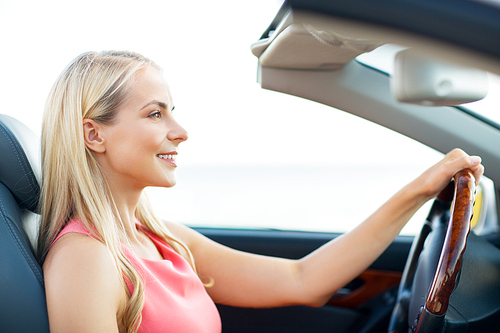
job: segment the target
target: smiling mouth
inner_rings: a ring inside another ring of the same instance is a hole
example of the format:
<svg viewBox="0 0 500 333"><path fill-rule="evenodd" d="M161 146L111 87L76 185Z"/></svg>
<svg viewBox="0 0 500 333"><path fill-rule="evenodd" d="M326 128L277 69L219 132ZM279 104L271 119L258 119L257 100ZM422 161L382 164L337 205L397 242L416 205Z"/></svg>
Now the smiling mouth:
<svg viewBox="0 0 500 333"><path fill-rule="evenodd" d="M175 161L176 157L176 155L172 154L158 154L157 156L162 159L167 160L171 160Z"/></svg>
<svg viewBox="0 0 500 333"><path fill-rule="evenodd" d="M177 167L176 161L177 153L172 153L174 154L157 154L156 156L161 159L170 164L171 166L176 167Z"/></svg>

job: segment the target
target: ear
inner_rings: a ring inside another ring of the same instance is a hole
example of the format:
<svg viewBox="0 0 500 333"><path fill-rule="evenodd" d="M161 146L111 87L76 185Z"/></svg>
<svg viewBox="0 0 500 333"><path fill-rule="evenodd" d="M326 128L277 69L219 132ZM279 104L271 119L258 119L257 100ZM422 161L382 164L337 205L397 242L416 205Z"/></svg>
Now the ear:
<svg viewBox="0 0 500 333"><path fill-rule="evenodd" d="M102 135L102 126L94 120L90 119L83 119L83 130L85 143L88 148L93 151L97 153L104 153L106 149L104 143L105 141Z"/></svg>

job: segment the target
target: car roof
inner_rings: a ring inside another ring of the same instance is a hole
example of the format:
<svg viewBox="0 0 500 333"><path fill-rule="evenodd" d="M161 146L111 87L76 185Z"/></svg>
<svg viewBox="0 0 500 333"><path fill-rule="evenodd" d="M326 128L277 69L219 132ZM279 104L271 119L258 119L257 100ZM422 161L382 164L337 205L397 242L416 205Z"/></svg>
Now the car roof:
<svg viewBox="0 0 500 333"><path fill-rule="evenodd" d="M473 49L496 58L500 58L500 19L500 2L494 1L446 0L340 0L333 1L322 0L287 0L285 5L297 10L305 10L338 17L386 26L399 30L452 43L466 48Z"/></svg>

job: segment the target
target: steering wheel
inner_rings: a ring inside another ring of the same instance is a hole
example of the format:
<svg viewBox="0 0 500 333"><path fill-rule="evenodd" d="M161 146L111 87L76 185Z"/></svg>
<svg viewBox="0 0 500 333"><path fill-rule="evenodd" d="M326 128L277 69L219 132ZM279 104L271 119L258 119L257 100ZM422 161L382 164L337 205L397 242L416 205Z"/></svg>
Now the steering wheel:
<svg viewBox="0 0 500 333"><path fill-rule="evenodd" d="M458 281L462 257L465 250L467 238L470 230L470 223L473 212L475 181L473 174L470 170L466 169L457 173L452 181L438 196L434 202L420 233L414 240L400 283L396 305L393 311L388 329L388 333L405 333L410 331L419 333L440 331L444 323L450 296ZM453 199L453 205L450 214L450 208Z"/></svg>

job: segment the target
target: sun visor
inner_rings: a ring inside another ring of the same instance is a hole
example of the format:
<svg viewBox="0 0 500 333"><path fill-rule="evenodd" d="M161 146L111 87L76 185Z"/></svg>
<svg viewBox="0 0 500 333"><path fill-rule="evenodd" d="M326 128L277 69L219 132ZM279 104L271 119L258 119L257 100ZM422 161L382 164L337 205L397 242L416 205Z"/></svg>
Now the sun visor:
<svg viewBox="0 0 500 333"><path fill-rule="evenodd" d="M391 89L394 96L398 101L413 104L433 106L452 106L479 100L485 97L488 92L488 80L486 72L478 69L464 67L429 58L411 49L407 49L398 53L395 58L394 65L394 74L391 80Z"/></svg>
<svg viewBox="0 0 500 333"><path fill-rule="evenodd" d="M361 37L347 35L340 31L331 20L326 20L320 15L308 13L290 11L285 16L274 32L270 34L269 38L265 38L252 45L252 51L259 59L260 66L278 68L324 70L336 70L359 55L370 51L383 44L382 42Z"/></svg>

